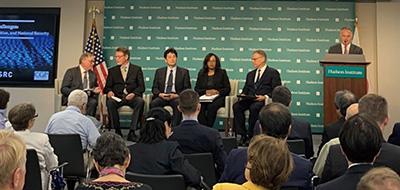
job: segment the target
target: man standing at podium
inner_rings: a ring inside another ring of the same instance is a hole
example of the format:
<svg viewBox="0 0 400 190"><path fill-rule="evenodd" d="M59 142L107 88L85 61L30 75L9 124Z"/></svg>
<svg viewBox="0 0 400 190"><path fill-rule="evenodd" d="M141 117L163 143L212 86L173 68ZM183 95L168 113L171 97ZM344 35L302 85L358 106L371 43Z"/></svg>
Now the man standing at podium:
<svg viewBox="0 0 400 190"><path fill-rule="evenodd" d="M347 27L343 27L341 30L339 37L340 37L341 43L330 47L328 53L333 54L363 54L363 52L362 48L355 45L351 43L353 37L351 29Z"/></svg>

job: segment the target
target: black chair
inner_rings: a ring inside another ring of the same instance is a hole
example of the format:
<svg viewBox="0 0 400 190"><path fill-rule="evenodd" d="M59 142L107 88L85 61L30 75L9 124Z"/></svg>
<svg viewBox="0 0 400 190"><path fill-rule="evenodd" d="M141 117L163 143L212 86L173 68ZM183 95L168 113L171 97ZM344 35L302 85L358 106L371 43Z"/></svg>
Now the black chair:
<svg viewBox="0 0 400 190"><path fill-rule="evenodd" d="M303 156L305 156L305 143L303 139L298 139L294 140L287 140L287 144L289 145L290 151L296 154Z"/></svg>
<svg viewBox="0 0 400 190"><path fill-rule="evenodd" d="M131 172L127 172L126 175L126 179L133 182L140 182L148 185L152 187L153 190L186 190L186 187L185 182L183 176L179 174L167 175L156 175L140 174Z"/></svg>
<svg viewBox="0 0 400 190"><path fill-rule="evenodd" d="M238 148L237 139L234 137L222 137L222 140L225 151L228 156L229 154L232 149L236 149Z"/></svg>
<svg viewBox="0 0 400 190"><path fill-rule="evenodd" d="M281 187L280 190L299 190L299 187Z"/></svg>
<svg viewBox="0 0 400 190"><path fill-rule="evenodd" d="M184 154L184 156L190 163L192 165L197 169L200 171L201 175L203 178L203 180L208 187L213 187L216 183L216 179L215 166L212 154L210 153L196 153L194 154Z"/></svg>
<svg viewBox="0 0 400 190"><path fill-rule="evenodd" d="M68 164L64 167L63 172L63 176L67 183L68 189L74 189L77 181L81 178L87 177L85 175L83 153L81 141L79 134L48 134L49 138L51 144L54 149L54 153L58 156L58 162L63 163L68 162Z"/></svg>
<svg viewBox="0 0 400 190"><path fill-rule="evenodd" d="M27 156L26 164L26 168L25 183L23 189L26 190L42 190L41 176L40 165L39 167L39 162L36 150L32 149L27 149L27 153L26 158Z"/></svg>

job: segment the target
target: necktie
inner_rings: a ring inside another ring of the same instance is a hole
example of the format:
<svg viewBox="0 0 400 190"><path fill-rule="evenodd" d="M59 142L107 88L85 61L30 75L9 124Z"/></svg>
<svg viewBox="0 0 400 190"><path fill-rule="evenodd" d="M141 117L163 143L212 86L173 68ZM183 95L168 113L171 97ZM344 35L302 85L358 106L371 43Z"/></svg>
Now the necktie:
<svg viewBox="0 0 400 190"><path fill-rule="evenodd" d="M123 80L126 81L127 74L126 70L127 72L127 67L125 66L126 67L122 67L121 73L122 73Z"/></svg>
<svg viewBox="0 0 400 190"><path fill-rule="evenodd" d="M172 69L169 75L167 83L166 94L170 94L172 89L173 81L173 71Z"/></svg>
<svg viewBox="0 0 400 190"><path fill-rule="evenodd" d="M345 47L344 54L348 54L347 46L345 44Z"/></svg>
<svg viewBox="0 0 400 190"><path fill-rule="evenodd" d="M260 78L260 71L262 70L258 69L257 78L256 77L255 88L259 87L258 86L258 85Z"/></svg>
<svg viewBox="0 0 400 190"><path fill-rule="evenodd" d="M88 87L87 71L84 71L84 76L83 85L83 89L87 89Z"/></svg>

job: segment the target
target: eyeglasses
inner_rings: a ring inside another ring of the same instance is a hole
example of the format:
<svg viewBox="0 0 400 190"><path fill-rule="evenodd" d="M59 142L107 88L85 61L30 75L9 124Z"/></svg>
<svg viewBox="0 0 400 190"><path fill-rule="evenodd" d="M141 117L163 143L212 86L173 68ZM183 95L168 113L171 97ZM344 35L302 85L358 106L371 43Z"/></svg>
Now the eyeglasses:
<svg viewBox="0 0 400 190"><path fill-rule="evenodd" d="M37 112L34 116L34 118L38 117L39 116Z"/></svg>
<svg viewBox="0 0 400 190"><path fill-rule="evenodd" d="M89 59L91 60L87 59L85 59L91 63L94 63L95 62L94 59Z"/></svg>
<svg viewBox="0 0 400 190"><path fill-rule="evenodd" d="M114 56L115 59L119 59L125 56Z"/></svg>
<svg viewBox="0 0 400 190"><path fill-rule="evenodd" d="M259 57L257 58L252 58L252 61L255 61L263 57Z"/></svg>

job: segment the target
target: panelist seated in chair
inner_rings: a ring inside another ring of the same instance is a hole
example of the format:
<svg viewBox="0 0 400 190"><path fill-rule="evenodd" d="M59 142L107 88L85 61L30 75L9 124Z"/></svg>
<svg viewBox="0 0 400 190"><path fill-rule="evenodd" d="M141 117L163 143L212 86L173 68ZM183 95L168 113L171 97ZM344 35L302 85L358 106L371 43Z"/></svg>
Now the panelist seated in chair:
<svg viewBox="0 0 400 190"><path fill-rule="evenodd" d="M244 174L247 181L241 185L233 183L222 183L216 184L213 188L213 190L249 190L247 189L256 190L277 190L287 181L288 181L294 166L292 157L288 147L286 144L286 140L272 137L262 134L253 138L248 149L247 162Z"/></svg>
<svg viewBox="0 0 400 190"><path fill-rule="evenodd" d="M98 86L96 73L92 70L94 62L94 56L89 53L83 53L79 59L79 66L68 69L64 75L60 91L61 91L62 95L62 105L67 105L67 100L69 95L73 90L78 89L84 90L88 95L88 100L86 108L86 114L94 117L95 116L98 103L98 95L101 91L101 88Z"/></svg>
<svg viewBox="0 0 400 190"><path fill-rule="evenodd" d="M96 140L96 145L93 150L94 162L96 169L99 173L100 177L90 182L85 182L78 186L76 190L93 190L104 189L104 190L111 189L138 190L151 190L151 187L145 184L136 182L131 182L125 179L126 168L129 164L131 156L130 155L129 150L126 146L124 140L118 135L114 133L106 132Z"/></svg>
<svg viewBox="0 0 400 190"><path fill-rule="evenodd" d="M26 166L26 148L24 143L21 138L16 135L10 130L0 130L0 180L0 190L22 190L24 186L25 182Z"/></svg>
<svg viewBox="0 0 400 190"><path fill-rule="evenodd" d="M200 112L198 116L199 122L201 124L209 127L213 127L216 117L218 109L225 106L225 97L231 92L229 79L227 75L226 70L221 69L221 65L219 57L212 53L208 53L203 62L203 68L199 71L195 88L195 91L201 96L205 95L209 96L218 95L212 102L202 102Z"/></svg>
<svg viewBox="0 0 400 190"><path fill-rule="evenodd" d="M177 142L167 140L171 134L171 123L172 117L168 111L161 107L157 107L150 110L146 115L146 119L144 125L141 129L140 134L140 138L138 143L129 147L130 152L132 152L132 158L127 171L143 174L162 175L175 174L179 174L183 175L187 186L198 187L200 186L201 179L199 171L191 165L181 152L179 145Z"/></svg>
<svg viewBox="0 0 400 190"><path fill-rule="evenodd" d="M58 157L55 155L54 150L50 143L47 135L43 133L33 132L30 131L33 127L37 116L35 106L31 103L22 103L13 107L9 112L9 118L16 135L22 138L25 143L27 148L36 150L38 156L42 182L42 188L43 190L47 189L50 184L49 172L53 169L58 166Z"/></svg>

